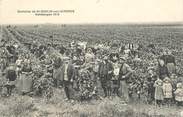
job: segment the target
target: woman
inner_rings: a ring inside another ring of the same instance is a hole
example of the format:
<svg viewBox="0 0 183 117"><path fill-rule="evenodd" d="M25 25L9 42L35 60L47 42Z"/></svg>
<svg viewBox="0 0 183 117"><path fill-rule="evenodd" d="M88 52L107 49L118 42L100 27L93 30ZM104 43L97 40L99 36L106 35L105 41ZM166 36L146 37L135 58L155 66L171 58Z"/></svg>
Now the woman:
<svg viewBox="0 0 183 117"><path fill-rule="evenodd" d="M158 71L157 71L160 79L162 80L166 77L170 77L169 76L168 70L165 64L164 60L160 59L158 61L159 65L158 66Z"/></svg>
<svg viewBox="0 0 183 117"><path fill-rule="evenodd" d="M171 51L168 51L167 54L167 58L166 63L168 71L170 75L175 74L176 74L176 70L175 65L176 65L175 61L175 57L172 55Z"/></svg>
<svg viewBox="0 0 183 117"><path fill-rule="evenodd" d="M53 65L54 69L53 67L53 75L54 83L55 87L59 87L58 88L62 86L63 84L61 80L60 79L60 78L62 74L60 73L62 73L61 69L62 71L61 67L63 63L63 62L60 57L56 57L54 60Z"/></svg>
<svg viewBox="0 0 183 117"><path fill-rule="evenodd" d="M32 90L32 86L33 82L32 77L32 68L30 59L28 54L26 54L25 59L23 61L23 65L22 65L20 78L19 85L19 89L21 93L21 94L25 94L31 92Z"/></svg>
<svg viewBox="0 0 183 117"><path fill-rule="evenodd" d="M119 76L120 84L120 93L122 97L124 97L126 102L130 101L129 100L129 95L128 84L127 80L129 79L131 74L132 74L133 71L129 65L125 63L127 62L124 61L126 61L125 57L120 57L120 63L122 64L120 68Z"/></svg>

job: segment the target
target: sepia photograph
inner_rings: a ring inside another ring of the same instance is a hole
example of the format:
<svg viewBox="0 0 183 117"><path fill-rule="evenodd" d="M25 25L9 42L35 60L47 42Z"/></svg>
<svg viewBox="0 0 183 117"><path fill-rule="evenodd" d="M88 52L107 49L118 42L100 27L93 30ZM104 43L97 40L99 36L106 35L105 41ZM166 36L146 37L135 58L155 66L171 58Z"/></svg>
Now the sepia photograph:
<svg viewBox="0 0 183 117"><path fill-rule="evenodd" d="M0 117L183 117L183 14L183 0L139 0L135 1L129 0L118 0L114 1L110 0L80 0L76 1L72 0L33 0L29 1L23 0L0 0L0 98Z"/></svg>

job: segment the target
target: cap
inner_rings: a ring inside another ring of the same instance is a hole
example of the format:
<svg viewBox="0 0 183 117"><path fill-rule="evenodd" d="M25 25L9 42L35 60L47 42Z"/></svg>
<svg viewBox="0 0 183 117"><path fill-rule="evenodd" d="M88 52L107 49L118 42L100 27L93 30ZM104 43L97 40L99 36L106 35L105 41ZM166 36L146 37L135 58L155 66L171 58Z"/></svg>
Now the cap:
<svg viewBox="0 0 183 117"><path fill-rule="evenodd" d="M61 58L65 61L70 60L70 58L66 56L66 57Z"/></svg>
<svg viewBox="0 0 183 117"><path fill-rule="evenodd" d="M120 60L122 60L126 61L126 57L122 56L121 55Z"/></svg>

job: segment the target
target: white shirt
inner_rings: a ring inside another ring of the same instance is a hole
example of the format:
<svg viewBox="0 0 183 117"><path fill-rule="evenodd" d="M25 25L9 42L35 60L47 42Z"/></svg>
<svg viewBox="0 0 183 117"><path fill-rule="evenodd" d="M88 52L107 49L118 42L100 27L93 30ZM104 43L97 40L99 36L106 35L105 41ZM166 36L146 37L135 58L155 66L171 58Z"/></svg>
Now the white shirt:
<svg viewBox="0 0 183 117"><path fill-rule="evenodd" d="M65 64L65 68L64 75L64 80L67 81L69 80L67 74L68 64Z"/></svg>

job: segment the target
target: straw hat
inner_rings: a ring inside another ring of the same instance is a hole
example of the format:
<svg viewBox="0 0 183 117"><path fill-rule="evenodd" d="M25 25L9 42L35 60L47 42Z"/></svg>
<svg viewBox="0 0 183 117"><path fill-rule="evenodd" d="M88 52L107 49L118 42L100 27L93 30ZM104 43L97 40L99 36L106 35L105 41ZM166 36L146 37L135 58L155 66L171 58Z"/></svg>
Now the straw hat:
<svg viewBox="0 0 183 117"><path fill-rule="evenodd" d="M105 54L101 57L104 59L108 59L109 56L106 54Z"/></svg>
<svg viewBox="0 0 183 117"><path fill-rule="evenodd" d="M66 56L62 58L64 60L62 61L67 61L71 59L67 56Z"/></svg>
<svg viewBox="0 0 183 117"><path fill-rule="evenodd" d="M182 83L177 83L177 88L182 88Z"/></svg>
<svg viewBox="0 0 183 117"><path fill-rule="evenodd" d="M92 48L88 48L87 51L88 52L92 52Z"/></svg>
<svg viewBox="0 0 183 117"><path fill-rule="evenodd" d="M122 56L121 55L120 60L122 60L126 61L126 57Z"/></svg>
<svg viewBox="0 0 183 117"><path fill-rule="evenodd" d="M166 77L165 76L164 82L171 82L170 78Z"/></svg>

